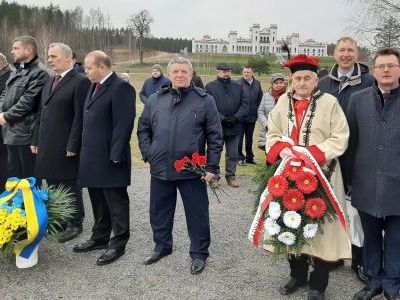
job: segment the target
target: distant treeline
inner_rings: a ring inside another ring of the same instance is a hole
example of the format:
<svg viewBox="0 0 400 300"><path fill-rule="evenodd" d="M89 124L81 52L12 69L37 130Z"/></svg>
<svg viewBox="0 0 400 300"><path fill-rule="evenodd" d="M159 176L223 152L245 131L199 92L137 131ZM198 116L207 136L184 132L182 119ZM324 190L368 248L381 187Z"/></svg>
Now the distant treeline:
<svg viewBox="0 0 400 300"><path fill-rule="evenodd" d="M37 39L39 48L39 56L45 59L47 52L47 46L52 42L63 42L71 46L73 50L77 53L78 59L82 59L87 52L96 49L101 49L106 51L111 54L114 49L126 49L134 51L137 43L131 29L127 28L116 28L111 23L111 18L109 14L105 13L99 8L90 10L86 15L81 7L77 7L73 10L61 10L59 7L52 4L46 7L35 7L19 4L15 2L10 3L4 0L1 1L0 8L0 51L9 57L9 54L13 38L20 35L32 35ZM149 38L144 40L144 48L151 50L156 50L170 52L178 52L186 47L191 51L191 41L187 39L159 38Z"/></svg>

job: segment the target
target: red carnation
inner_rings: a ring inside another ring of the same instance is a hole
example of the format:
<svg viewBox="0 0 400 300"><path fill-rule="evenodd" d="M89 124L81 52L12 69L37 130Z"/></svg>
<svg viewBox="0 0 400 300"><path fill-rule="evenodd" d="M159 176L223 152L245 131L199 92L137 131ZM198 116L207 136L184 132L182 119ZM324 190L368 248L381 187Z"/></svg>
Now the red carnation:
<svg viewBox="0 0 400 300"><path fill-rule="evenodd" d="M185 165L186 164L182 161L184 160L176 160L174 163L175 170L179 173L184 169Z"/></svg>
<svg viewBox="0 0 400 300"><path fill-rule="evenodd" d="M305 201L304 196L299 190L295 189L289 189L285 194L283 197L283 204L286 209L290 211L298 211L302 208Z"/></svg>
<svg viewBox="0 0 400 300"><path fill-rule="evenodd" d="M201 167L205 166L207 162L207 157L205 156L199 156L197 160L197 164Z"/></svg>
<svg viewBox="0 0 400 300"><path fill-rule="evenodd" d="M288 184L287 179L280 175L278 175L270 178L267 185L268 187L269 192L275 197L282 197L288 189Z"/></svg>
<svg viewBox="0 0 400 300"><path fill-rule="evenodd" d="M301 166L293 166L289 164L285 167L284 172L284 176L290 180L294 181L304 172L301 170Z"/></svg>
<svg viewBox="0 0 400 300"><path fill-rule="evenodd" d="M308 172L302 172L295 181L296 181L297 188L303 193L306 194L310 194L315 191L318 185L318 181L316 177L312 174Z"/></svg>
<svg viewBox="0 0 400 300"><path fill-rule="evenodd" d="M194 153L193 152L192 157L191 163L193 166L198 165L198 160L200 155L198 153Z"/></svg>
<svg viewBox="0 0 400 300"><path fill-rule="evenodd" d="M190 162L190 158L188 156L184 156L186 157L183 157L182 161L185 165Z"/></svg>
<svg viewBox="0 0 400 300"><path fill-rule="evenodd" d="M314 219L318 219L322 218L325 214L327 208L325 203L323 199L319 198L312 198L306 201L305 209L305 213L309 218Z"/></svg>

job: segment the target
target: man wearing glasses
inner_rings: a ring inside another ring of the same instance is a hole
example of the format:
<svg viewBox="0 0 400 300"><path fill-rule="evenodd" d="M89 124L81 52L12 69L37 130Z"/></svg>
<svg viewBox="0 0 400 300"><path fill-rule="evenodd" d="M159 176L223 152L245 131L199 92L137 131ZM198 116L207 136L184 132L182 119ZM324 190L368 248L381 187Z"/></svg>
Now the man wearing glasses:
<svg viewBox="0 0 400 300"><path fill-rule="evenodd" d="M365 259L364 264L368 280L366 287L354 295L353 300L369 300L383 292L387 299L400 299L399 293L400 283L400 262L398 258L400 245L400 204L399 200L400 192L400 92L399 81L400 75L399 60L400 54L396 49L386 48L376 52L374 59L374 76L378 84L352 94L349 104L347 115L350 129L349 152L350 171L349 182L352 189L352 205L359 210L364 236L363 254Z"/></svg>

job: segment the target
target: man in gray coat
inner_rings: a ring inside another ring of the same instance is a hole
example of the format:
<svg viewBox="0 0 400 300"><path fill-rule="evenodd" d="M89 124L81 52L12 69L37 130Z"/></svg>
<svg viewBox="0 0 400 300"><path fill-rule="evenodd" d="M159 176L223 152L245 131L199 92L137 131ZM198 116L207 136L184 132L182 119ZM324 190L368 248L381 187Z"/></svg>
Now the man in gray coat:
<svg viewBox="0 0 400 300"><path fill-rule="evenodd" d="M34 161L34 157L31 152L30 145L33 132L35 126L37 109L39 104L43 86L49 78L49 75L43 64L40 64L37 53L37 42L32 36L21 36L14 39L11 53L15 62L16 70L12 72L0 97L0 124L2 128L4 143L7 147L8 156L7 161L8 171L8 175L23 178L33 176Z"/></svg>
<svg viewBox="0 0 400 300"><path fill-rule="evenodd" d="M377 86L373 86L352 94L348 109L348 120L350 129L349 152L349 180L352 190L352 205L359 210L364 236L363 252L364 256L364 265L368 279L366 287L354 295L353 300L368 300L384 292L386 299L400 299L399 293L400 283L400 261L398 257L400 246L400 167L400 89L399 85L400 73L399 63L400 55L396 49L386 48L376 52L374 59L374 76L377 82Z"/></svg>

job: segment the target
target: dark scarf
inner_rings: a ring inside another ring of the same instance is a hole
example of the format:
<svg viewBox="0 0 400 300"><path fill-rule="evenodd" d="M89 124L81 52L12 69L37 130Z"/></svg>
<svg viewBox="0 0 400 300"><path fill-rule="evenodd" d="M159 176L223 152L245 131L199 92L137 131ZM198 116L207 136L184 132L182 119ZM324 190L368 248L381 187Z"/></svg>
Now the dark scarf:
<svg viewBox="0 0 400 300"><path fill-rule="evenodd" d="M282 89L278 90L271 89L271 94L272 96L275 100L276 102L280 96L285 93L286 89L284 86Z"/></svg>

